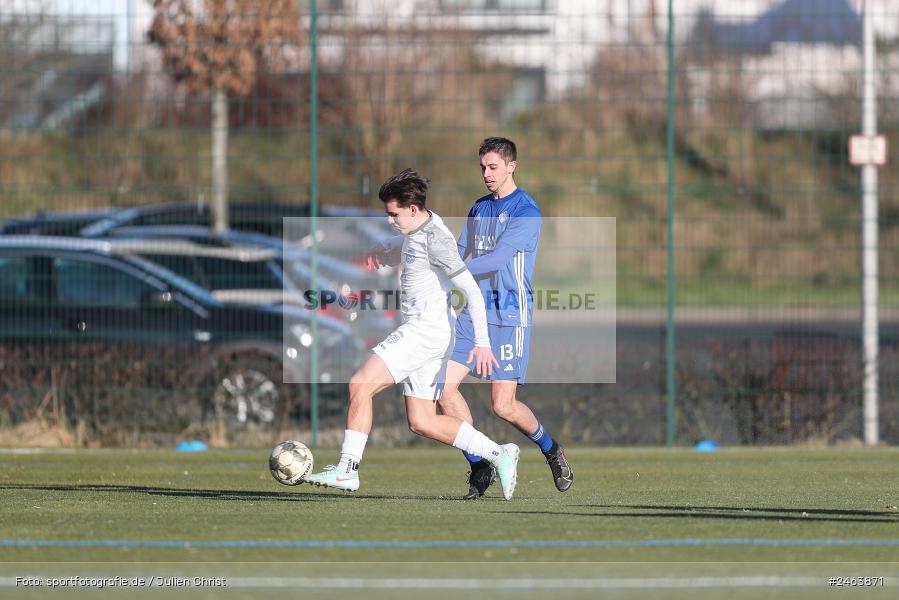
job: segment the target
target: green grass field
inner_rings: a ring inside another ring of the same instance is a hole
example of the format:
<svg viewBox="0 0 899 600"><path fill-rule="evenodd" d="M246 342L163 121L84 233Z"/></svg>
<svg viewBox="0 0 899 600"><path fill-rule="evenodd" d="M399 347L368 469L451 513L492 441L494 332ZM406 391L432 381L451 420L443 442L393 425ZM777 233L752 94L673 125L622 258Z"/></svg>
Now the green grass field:
<svg viewBox="0 0 899 600"><path fill-rule="evenodd" d="M829 576L885 576L884 587L866 588L866 592L889 597L899 585L899 451L892 449L820 448L726 449L710 454L688 450L571 448L576 483L568 494L556 493L541 455L532 447L523 448L516 498L504 502L497 486L475 503L456 500L467 487L464 462L456 451L436 446L407 449L369 449L363 461L361 490L353 496L304 485L285 488L268 475L266 450L221 450L189 454L163 450L130 450L7 452L0 454L0 570L0 596L14 590L17 598L52 595L50 588L16 588L15 577L25 575L223 576L231 582L227 589L191 588L193 594L215 597L227 592L243 597L302 590L304 597L364 596L373 597L457 597L478 589L482 598L557 593L570 597L594 597L599 588L616 597L816 597L850 590L828 586ZM336 459L335 449L316 450L318 466ZM322 586L335 574L345 586L333 594ZM160 587L146 592L174 596L187 590ZM64 592L90 598L90 590L83 588Z"/></svg>

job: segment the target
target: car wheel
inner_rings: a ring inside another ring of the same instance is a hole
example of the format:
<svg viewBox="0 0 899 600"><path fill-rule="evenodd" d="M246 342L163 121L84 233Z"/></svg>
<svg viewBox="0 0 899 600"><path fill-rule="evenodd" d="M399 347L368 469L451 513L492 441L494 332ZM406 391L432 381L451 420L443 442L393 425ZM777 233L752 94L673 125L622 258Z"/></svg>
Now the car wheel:
<svg viewBox="0 0 899 600"><path fill-rule="evenodd" d="M237 428L250 426L269 427L284 425L293 420L308 421L309 399L308 385L283 384L282 366L271 361L241 354L231 356L216 368L209 401L211 416L218 421Z"/></svg>
<svg viewBox="0 0 899 600"><path fill-rule="evenodd" d="M252 364L241 364L236 361L220 371L215 382L212 397L212 406L217 419L236 426L245 426L253 424L267 426L274 424L278 419L284 407L284 400L279 378L274 377L271 369L264 369Z"/></svg>

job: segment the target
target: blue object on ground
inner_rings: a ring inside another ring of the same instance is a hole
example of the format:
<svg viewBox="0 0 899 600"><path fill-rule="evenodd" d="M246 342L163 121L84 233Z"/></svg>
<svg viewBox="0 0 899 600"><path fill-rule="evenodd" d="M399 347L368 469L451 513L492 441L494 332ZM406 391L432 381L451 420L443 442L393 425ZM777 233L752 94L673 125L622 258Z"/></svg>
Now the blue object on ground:
<svg viewBox="0 0 899 600"><path fill-rule="evenodd" d="M694 449L695 451L704 452L710 452L718 450L720 448L720 444L714 440L702 440L695 444Z"/></svg>
<svg viewBox="0 0 899 600"><path fill-rule="evenodd" d="M181 442L176 445L175 450L181 452L200 452L208 450L208 446L203 442L199 440L194 440L187 442Z"/></svg>

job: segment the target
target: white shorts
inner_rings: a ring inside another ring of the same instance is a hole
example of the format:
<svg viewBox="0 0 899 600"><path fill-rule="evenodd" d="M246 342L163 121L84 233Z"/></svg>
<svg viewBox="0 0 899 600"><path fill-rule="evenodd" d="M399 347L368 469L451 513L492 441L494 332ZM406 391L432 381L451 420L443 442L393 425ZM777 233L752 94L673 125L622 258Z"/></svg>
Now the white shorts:
<svg viewBox="0 0 899 600"><path fill-rule="evenodd" d="M446 365L454 346L454 328L444 323L436 326L432 323L414 321L403 324L372 349L384 362L396 382L404 385L404 395L429 400L437 400L441 397L445 382Z"/></svg>

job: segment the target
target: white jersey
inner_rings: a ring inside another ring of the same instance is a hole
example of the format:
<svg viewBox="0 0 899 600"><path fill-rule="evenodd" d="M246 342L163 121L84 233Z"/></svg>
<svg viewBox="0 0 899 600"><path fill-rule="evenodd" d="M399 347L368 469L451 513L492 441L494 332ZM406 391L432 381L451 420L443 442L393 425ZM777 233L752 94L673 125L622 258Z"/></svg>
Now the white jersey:
<svg viewBox="0 0 899 600"><path fill-rule="evenodd" d="M470 304L477 346L490 348L485 307L479 288L459 255L455 238L439 216L429 211L429 217L422 225L406 236L398 236L384 243L390 254L389 264L402 263L401 286L401 308L404 323L372 349L384 362L396 382L403 382L406 396L435 400L439 399L442 392L447 362L454 346L454 335L456 316L451 304L451 294L454 284L462 290Z"/></svg>
<svg viewBox="0 0 899 600"><path fill-rule="evenodd" d="M426 222L405 237L402 248L401 301L401 310L405 321L416 320L424 320L437 325L445 324L451 328L455 321L455 315L451 303L451 294L453 287L451 279L467 269L458 252L455 238L437 214L429 211L430 215Z"/></svg>

